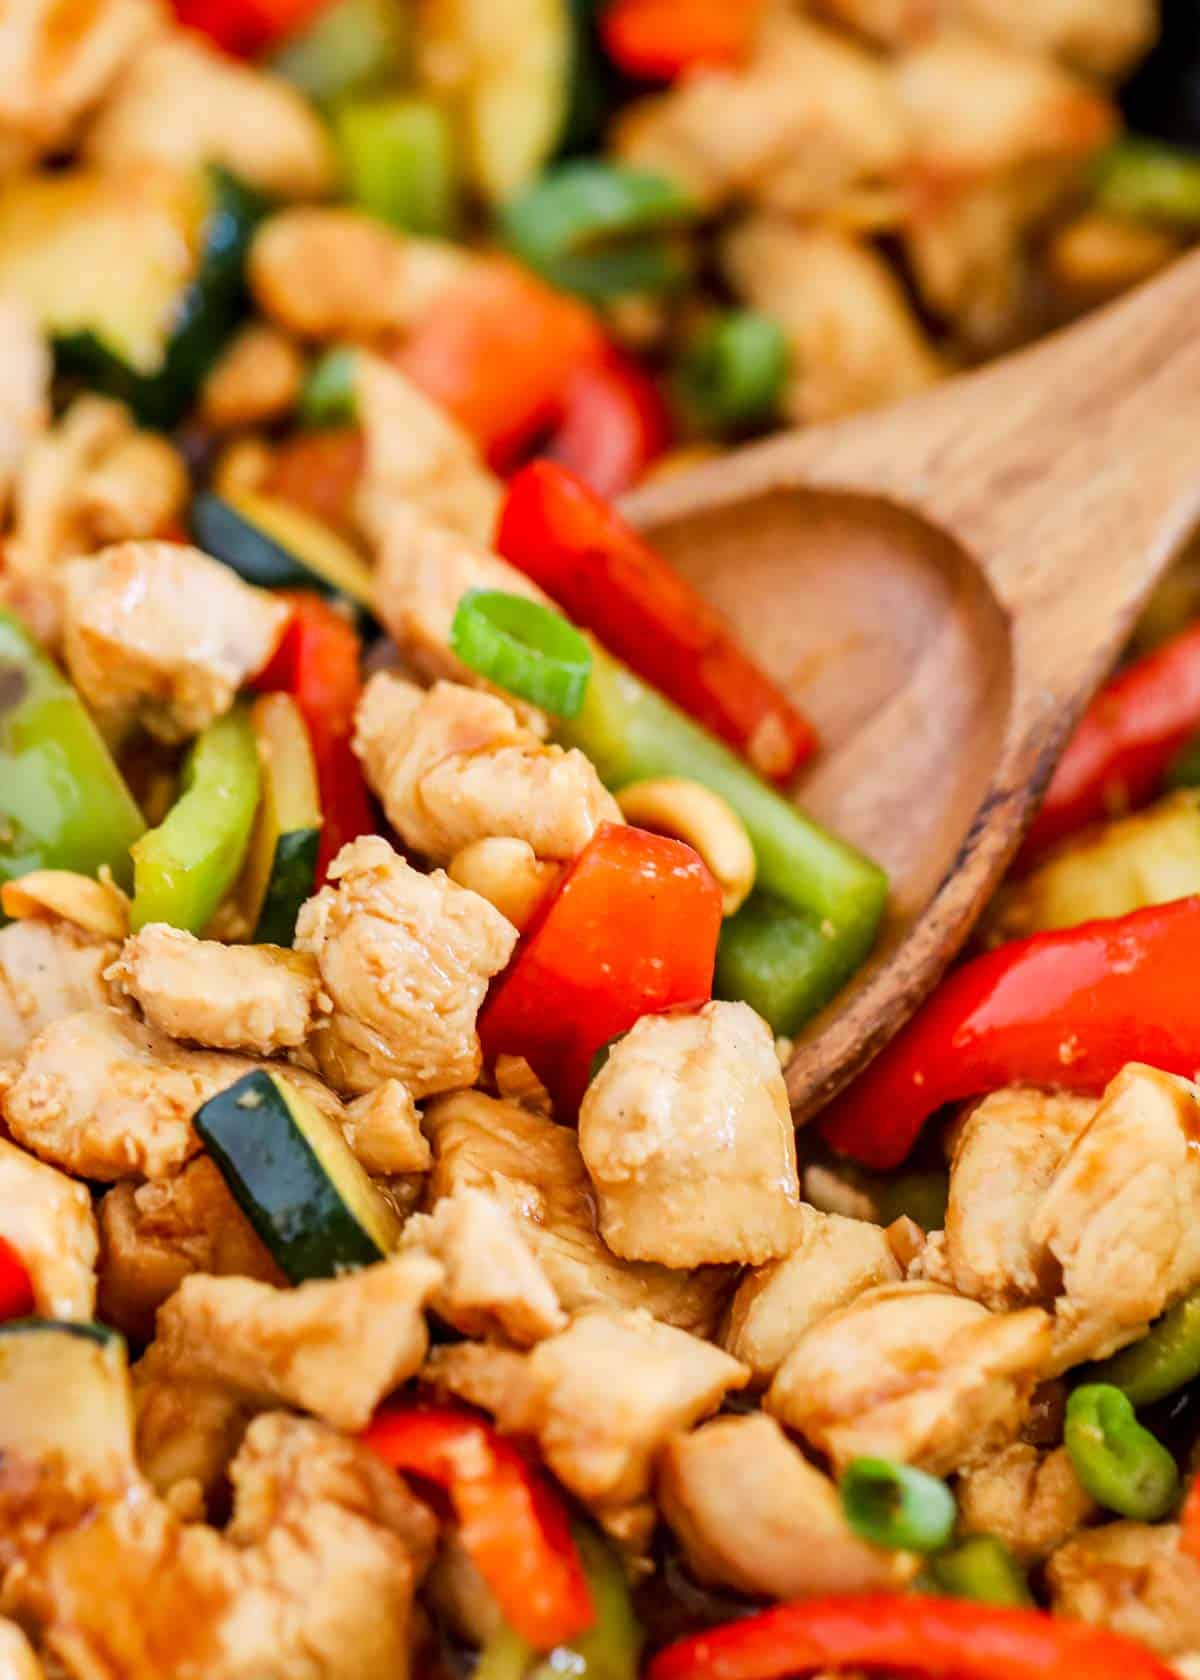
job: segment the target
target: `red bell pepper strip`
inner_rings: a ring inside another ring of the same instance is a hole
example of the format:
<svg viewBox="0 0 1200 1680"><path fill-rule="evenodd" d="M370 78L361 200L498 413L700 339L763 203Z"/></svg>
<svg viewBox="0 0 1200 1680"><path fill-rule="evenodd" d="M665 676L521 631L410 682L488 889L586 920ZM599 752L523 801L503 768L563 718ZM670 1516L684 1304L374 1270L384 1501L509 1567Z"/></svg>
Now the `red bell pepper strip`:
<svg viewBox="0 0 1200 1680"><path fill-rule="evenodd" d="M968 962L953 973L847 1091L826 1110L819 1123L828 1142L841 1153L872 1167L893 1168L908 1155L926 1118L943 1104L1019 1083L1097 1094L1131 1060L1192 1078L1200 1068L1200 990L1191 980L1200 970L1200 895L1008 943Z"/></svg>
<svg viewBox="0 0 1200 1680"><path fill-rule="evenodd" d="M690 70L706 65L735 66L745 61L750 53L762 8L758 0L611 0L600 18L600 37L609 56L626 74L643 79L671 81Z"/></svg>
<svg viewBox="0 0 1200 1680"><path fill-rule="evenodd" d="M653 379L631 359L613 352L604 361L579 368L566 384L561 421L542 453L571 471L602 497L614 498L633 488L653 462L671 446L673 431L667 404Z"/></svg>
<svg viewBox="0 0 1200 1680"><path fill-rule="evenodd" d="M0 1236L0 1322L32 1315L35 1309L35 1297L30 1275L19 1254L6 1239Z"/></svg>
<svg viewBox="0 0 1200 1680"><path fill-rule="evenodd" d="M207 36L225 51L243 57L255 57L300 29L328 4L331 0L174 0L175 13L180 23Z"/></svg>
<svg viewBox="0 0 1200 1680"><path fill-rule="evenodd" d="M357 427L339 427L296 432L274 449L270 470L261 488L264 495L290 502L308 512L316 519L342 533L353 533L355 500L365 461L365 438Z"/></svg>
<svg viewBox="0 0 1200 1680"><path fill-rule="evenodd" d="M1173 758L1200 728L1200 625L1196 623L1122 671L1100 690L1083 718L1057 768L1041 808L1027 836L1017 865L1025 867L1055 842L1090 823L1144 803L1156 793Z"/></svg>
<svg viewBox="0 0 1200 1680"><path fill-rule="evenodd" d="M709 1000L721 921L721 891L697 853L684 843L633 828L604 823L579 855L521 943L511 965L495 983L478 1021L486 1060L507 1052L525 1057L551 1093L561 1118L575 1113L586 1089L595 1053L645 1015L701 1005Z"/></svg>
<svg viewBox="0 0 1200 1680"><path fill-rule="evenodd" d="M1200 1564L1200 1476L1195 1476L1183 1505L1180 1517L1180 1542L1182 1550Z"/></svg>
<svg viewBox="0 0 1200 1680"><path fill-rule="evenodd" d="M737 643L719 614L589 487L553 461L532 462L512 479L502 510L497 541L499 552L542 587L575 623L592 631L606 648L692 717L745 756L759 773L779 782L788 780L817 747L813 728Z"/></svg>
<svg viewBox="0 0 1200 1680"><path fill-rule="evenodd" d="M348 841L376 830L375 814L364 778L351 746L355 711L362 689L360 669L361 647L357 632L334 606L316 594L304 591L279 591L293 605L293 615L275 656L253 684L261 692L283 691L293 696L308 727L317 773L323 816L317 867L317 886L323 884L329 864Z"/></svg>
<svg viewBox="0 0 1200 1680"><path fill-rule="evenodd" d="M831 1669L904 1674L929 1680L1169 1680L1173 1671L1144 1646L1107 1630L1035 1610L988 1605L959 1599L878 1594L817 1599L782 1605L747 1619L710 1629L664 1648L649 1663L644 1680L796 1680Z"/></svg>
<svg viewBox="0 0 1200 1680"><path fill-rule="evenodd" d="M381 1409L361 1439L391 1467L434 1483L448 1493L457 1520L459 1541L490 1588L509 1625L534 1648L544 1651L570 1640L592 1625L596 1613L565 1509L544 1478L509 1440L476 1416L446 1408L395 1408Z"/></svg>
<svg viewBox="0 0 1200 1680"><path fill-rule="evenodd" d="M568 381L579 368L602 359L606 339L594 314L578 301L556 291L514 263L498 257L478 261L432 305L394 355L397 366L435 402L450 412L476 440L490 465L500 472L510 467L536 436L559 422Z"/></svg>

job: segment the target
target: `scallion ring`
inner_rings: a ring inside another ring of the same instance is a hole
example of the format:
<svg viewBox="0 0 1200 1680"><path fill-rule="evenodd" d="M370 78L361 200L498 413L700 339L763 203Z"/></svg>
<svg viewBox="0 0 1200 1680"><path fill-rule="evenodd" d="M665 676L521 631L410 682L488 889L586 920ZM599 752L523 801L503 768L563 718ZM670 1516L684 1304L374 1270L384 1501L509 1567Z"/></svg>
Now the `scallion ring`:
<svg viewBox="0 0 1200 1680"><path fill-rule="evenodd" d="M585 638L562 616L536 601L499 590L469 590L458 603L451 631L451 646L463 663L504 690L559 717L574 718L581 710L592 665L592 653Z"/></svg>
<svg viewBox="0 0 1200 1680"><path fill-rule="evenodd" d="M943 1549L952 1536L956 1518L956 1503L945 1482L917 1469L887 1460L866 1457L853 1460L845 1469L839 1486L843 1510L850 1527L862 1538L887 1549L933 1552Z"/></svg>

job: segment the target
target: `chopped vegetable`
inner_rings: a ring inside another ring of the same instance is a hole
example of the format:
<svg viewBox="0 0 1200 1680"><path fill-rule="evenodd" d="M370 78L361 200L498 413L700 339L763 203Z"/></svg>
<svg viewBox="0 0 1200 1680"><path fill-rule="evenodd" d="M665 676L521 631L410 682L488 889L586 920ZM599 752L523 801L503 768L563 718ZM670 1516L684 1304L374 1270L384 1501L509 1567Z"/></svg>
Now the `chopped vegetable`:
<svg viewBox="0 0 1200 1680"><path fill-rule="evenodd" d="M305 425L316 427L352 425L357 419L356 352L348 346L338 346L324 352L310 369L301 394L299 407L300 417Z"/></svg>
<svg viewBox="0 0 1200 1680"><path fill-rule="evenodd" d="M1075 1389L1068 1400L1063 1440L1080 1483L1099 1504L1128 1518L1152 1523L1166 1516L1174 1506L1178 1489L1178 1471L1173 1457L1157 1439L1137 1421L1132 1403L1119 1389L1095 1382Z"/></svg>
<svg viewBox="0 0 1200 1680"><path fill-rule="evenodd" d="M594 492L563 468L545 460L526 467L512 481L501 514L497 545L500 552L550 594L574 622L595 632L606 648L698 721L747 756L758 771L778 781L787 781L816 748L812 727L736 642L719 614Z"/></svg>
<svg viewBox="0 0 1200 1680"><path fill-rule="evenodd" d="M678 369L678 386L684 408L701 431L719 436L735 436L768 425L775 419L787 379L789 362L787 343L782 328L774 319L751 311L731 311L708 323L690 344Z"/></svg>
<svg viewBox="0 0 1200 1680"><path fill-rule="evenodd" d="M953 1597L994 1605L1032 1608L1034 1601L1024 1572L1005 1544L993 1535L981 1534L972 1536L930 1560L928 1567L933 1582L939 1591Z"/></svg>
<svg viewBox="0 0 1200 1680"><path fill-rule="evenodd" d="M19 1254L7 1240L0 1236L0 1321L25 1318L35 1311L35 1299L31 1277Z"/></svg>
<svg viewBox="0 0 1200 1680"><path fill-rule="evenodd" d="M347 94L384 82L405 68L408 7L402 0L325 0L307 27L294 34L273 54L270 67L315 101L327 104Z"/></svg>
<svg viewBox="0 0 1200 1680"><path fill-rule="evenodd" d="M322 820L315 764L307 727L292 696L276 692L258 697L250 712L261 765L263 790L237 896L255 942L290 947L293 943L296 919L301 905L314 893Z"/></svg>
<svg viewBox="0 0 1200 1680"><path fill-rule="evenodd" d="M126 1349L122 1336L103 1326L89 1322L28 1318L0 1324L0 1416L3 1420L5 1462L40 1466L57 1475L66 1465L82 1487L124 1492L134 1472L133 1417Z"/></svg>
<svg viewBox="0 0 1200 1680"><path fill-rule="evenodd" d="M508 970L496 981L479 1019L480 1037L489 1063L502 1053L524 1057L550 1091L563 1118L576 1112L598 1051L643 1016L677 1008L696 1009L709 999L721 911L720 890L696 853L683 843L634 829L604 823L567 872L560 887L523 940Z"/></svg>
<svg viewBox="0 0 1200 1680"><path fill-rule="evenodd" d="M1172 1306L1140 1339L1089 1370L1091 1380L1118 1389L1136 1409L1149 1405L1183 1387L1200 1375L1200 1291L1195 1291Z"/></svg>
<svg viewBox="0 0 1200 1680"><path fill-rule="evenodd" d="M1185 1500L1181 1516L1181 1549L1200 1564L1200 1477L1195 1477Z"/></svg>
<svg viewBox="0 0 1200 1680"><path fill-rule="evenodd" d="M446 114L429 101L393 95L382 95L345 102L335 110L333 128L348 200L391 225L418 234L445 237L452 236L458 219L458 196L453 145Z"/></svg>
<svg viewBox="0 0 1200 1680"><path fill-rule="evenodd" d="M263 588L316 590L336 600L351 603L359 619L369 621L374 598L373 576L362 558L337 533L301 509L284 501L248 491L231 492L222 498L207 490L194 497L190 519L197 544L237 572L246 581Z"/></svg>
<svg viewBox="0 0 1200 1680"><path fill-rule="evenodd" d="M14 616L0 610L0 884L40 869L64 869L91 876L106 866L120 883L130 883L129 848L145 830L144 820L91 717L74 690Z"/></svg>
<svg viewBox="0 0 1200 1680"><path fill-rule="evenodd" d="M575 717L581 709L593 658L587 641L563 618L534 600L495 590L474 589L467 592L458 603L451 631L451 646L463 663L498 686L558 717Z"/></svg>
<svg viewBox="0 0 1200 1680"><path fill-rule="evenodd" d="M600 361L578 368L564 386L560 422L540 453L558 462L603 498L614 498L635 487L646 471L672 444L672 426L667 406L654 380L636 362L613 351Z"/></svg>
<svg viewBox="0 0 1200 1680"><path fill-rule="evenodd" d="M1089 1680L1173 1680L1170 1668L1143 1645L1103 1629L1037 1611L918 1596L867 1594L790 1603L686 1638L657 1653L648 1666L645 1680L795 1680L840 1668L889 1673L898 1669L918 1680Z"/></svg>
<svg viewBox="0 0 1200 1680"><path fill-rule="evenodd" d="M134 891L130 914L130 928L134 933L152 922L161 922L200 935L235 881L244 861L258 801L261 769L248 711L240 706L211 724L195 741L184 763L180 796L162 823L142 836L131 849L134 865Z"/></svg>
<svg viewBox="0 0 1200 1680"><path fill-rule="evenodd" d="M595 1612L594 1624L563 1646L553 1649L539 1662L534 1648L505 1624L487 1645L474 1671L474 1680L549 1680L568 1673L580 1680L637 1680L642 1635L633 1608L624 1569L608 1544L589 1526L575 1522L571 1528L584 1568Z"/></svg>
<svg viewBox="0 0 1200 1680"><path fill-rule="evenodd" d="M1200 156L1160 140L1125 134L1102 154L1094 167L1093 190L1096 202L1106 210L1134 221L1143 221L1190 230L1200 228Z"/></svg>
<svg viewBox="0 0 1200 1680"><path fill-rule="evenodd" d="M836 1150L873 1167L892 1168L906 1157L927 1118L942 1104L1017 1083L1097 1093L1131 1060L1191 1077L1200 1064L1200 994L1181 980L1200 965L1200 898L1193 897L1116 918L1018 940L967 962L950 976L858 1079L821 1117L822 1132Z"/></svg>
<svg viewBox="0 0 1200 1680"><path fill-rule="evenodd" d="M862 1538L888 1549L930 1552L941 1550L952 1536L957 1514L955 1499L944 1482L916 1468L884 1459L862 1457L852 1460L843 1471L839 1485L842 1508L850 1527Z"/></svg>
<svg viewBox="0 0 1200 1680"><path fill-rule="evenodd" d="M226 51L244 57L254 57L288 35L305 27L328 0L173 0L175 12L181 24L207 36Z"/></svg>
<svg viewBox="0 0 1200 1680"><path fill-rule="evenodd" d="M700 66L737 66L749 56L762 7L760 0L608 0L601 17L602 43L616 64L628 75L645 79L670 81Z"/></svg>
<svg viewBox="0 0 1200 1680"><path fill-rule="evenodd" d="M353 532L356 496L365 458L362 432L355 426L297 432L272 452L269 475L260 488L263 494L297 507L338 532Z"/></svg>
<svg viewBox="0 0 1200 1680"><path fill-rule="evenodd" d="M459 1541L491 1590L511 1628L538 1651L549 1650L570 1641L596 1622L596 1609L563 1506L541 1474L530 1465L515 1446L473 1415L443 1409L384 1407L364 1434L363 1442L397 1470L436 1484L448 1492L457 1518Z"/></svg>
<svg viewBox="0 0 1200 1680"><path fill-rule="evenodd" d="M718 952L713 994L720 998L745 1001L768 1022L776 1036L791 1036L826 1003L845 978L830 939L817 917L760 891L752 893L745 905L723 925Z"/></svg>

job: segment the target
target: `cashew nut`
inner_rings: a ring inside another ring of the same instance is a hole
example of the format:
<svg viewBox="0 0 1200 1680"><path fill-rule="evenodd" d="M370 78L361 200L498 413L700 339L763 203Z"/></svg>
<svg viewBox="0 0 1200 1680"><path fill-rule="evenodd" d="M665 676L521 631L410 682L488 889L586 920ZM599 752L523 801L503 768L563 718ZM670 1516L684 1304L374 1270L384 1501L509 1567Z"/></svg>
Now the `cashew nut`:
<svg viewBox="0 0 1200 1680"><path fill-rule="evenodd" d="M472 842L460 850L447 866L451 880L485 898L520 930L526 926L548 892L556 885L561 872L559 865L538 860L529 842L516 838L490 837Z"/></svg>
<svg viewBox="0 0 1200 1680"><path fill-rule="evenodd" d="M692 846L704 860L721 889L723 914L730 917L745 901L754 884L756 869L754 853L745 824L726 802L703 785L684 778L661 778L631 783L615 796L628 823L682 840Z"/></svg>

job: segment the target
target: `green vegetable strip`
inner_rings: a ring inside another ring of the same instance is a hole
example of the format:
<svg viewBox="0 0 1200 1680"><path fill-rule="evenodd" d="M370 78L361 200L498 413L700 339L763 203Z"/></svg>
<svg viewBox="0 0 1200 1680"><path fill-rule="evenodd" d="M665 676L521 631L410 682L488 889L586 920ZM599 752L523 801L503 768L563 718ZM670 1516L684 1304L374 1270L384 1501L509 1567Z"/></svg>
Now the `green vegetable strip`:
<svg viewBox="0 0 1200 1680"><path fill-rule="evenodd" d="M145 830L145 822L101 736L74 689L13 616L0 611L0 883L42 868L68 869L91 876L106 865L122 885L130 881L129 848Z"/></svg>
<svg viewBox="0 0 1200 1680"><path fill-rule="evenodd" d="M356 372L356 353L351 347L339 346L326 351L309 370L301 395L299 406L300 418L306 426L327 427L354 423L357 417Z"/></svg>
<svg viewBox="0 0 1200 1680"><path fill-rule="evenodd" d="M1177 1303L1153 1324L1141 1340L1092 1368L1088 1373L1092 1380L1120 1390L1134 1407L1146 1406L1176 1391L1200 1376L1200 1294L1198 1290Z"/></svg>
<svg viewBox="0 0 1200 1680"><path fill-rule="evenodd" d="M346 190L351 201L389 224L419 235L447 237L453 234L458 220L458 191L450 127L446 114L431 102L411 98L383 97L345 103L334 114L334 131Z"/></svg>
<svg viewBox="0 0 1200 1680"><path fill-rule="evenodd" d="M1178 1472L1174 1459L1156 1438L1137 1421L1129 1398L1112 1385L1096 1383L1075 1389L1068 1402L1063 1438L1079 1481L1099 1504L1128 1518L1149 1522L1158 1520L1172 1511L1178 1491Z"/></svg>
<svg viewBox="0 0 1200 1680"><path fill-rule="evenodd" d="M164 922L200 935L237 877L248 844L259 795L260 769L255 739L247 711L240 707L213 723L195 742L184 766L181 795L161 825L144 835L133 848L134 892L130 926L135 932L151 922Z"/></svg>
<svg viewBox="0 0 1200 1680"><path fill-rule="evenodd" d="M725 921L720 934L713 994L720 998L745 1001L766 1020L776 1035L790 1036L823 1007L852 969L839 979L839 967L816 918L762 892L755 892L735 915Z"/></svg>
<svg viewBox="0 0 1200 1680"><path fill-rule="evenodd" d="M859 1536L875 1544L892 1549L926 1552L941 1550L952 1536L957 1513L954 1497L944 1482L922 1471L884 1459L862 1457L854 1460L844 1470L839 1489L843 1510L850 1526Z"/></svg>
<svg viewBox="0 0 1200 1680"><path fill-rule="evenodd" d="M732 311L709 323L688 348L679 366L678 383L684 406L702 429L732 436L773 420L787 379L789 358L785 336L779 324L769 317L749 311Z"/></svg>
<svg viewBox="0 0 1200 1680"><path fill-rule="evenodd" d="M929 1570L933 1585L942 1593L983 1603L1032 1608L1034 1601L1024 1572L1002 1541L991 1535L975 1535L930 1560Z"/></svg>
<svg viewBox="0 0 1200 1680"><path fill-rule="evenodd" d="M595 1624L565 1647L560 1647L540 1658L533 1648L508 1626L502 1627L483 1650L472 1680L590 1680L637 1680L643 1635L633 1609L625 1574L613 1551L588 1525L573 1523L572 1533L583 1563L595 1611Z"/></svg>
<svg viewBox="0 0 1200 1680"><path fill-rule="evenodd" d="M451 630L451 648L466 665L507 691L562 718L575 718L582 707L594 656L586 639L561 615L535 601L498 590L468 590L458 604Z"/></svg>

